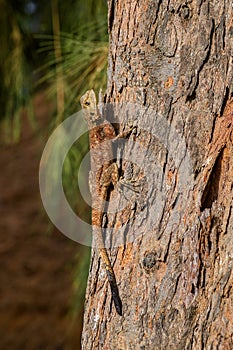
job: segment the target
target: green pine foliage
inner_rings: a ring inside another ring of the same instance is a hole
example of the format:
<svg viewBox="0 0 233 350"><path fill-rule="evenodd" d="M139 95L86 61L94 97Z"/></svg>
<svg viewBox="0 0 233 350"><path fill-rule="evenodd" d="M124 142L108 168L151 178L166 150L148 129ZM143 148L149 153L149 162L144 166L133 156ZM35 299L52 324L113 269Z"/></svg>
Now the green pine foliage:
<svg viewBox="0 0 233 350"><path fill-rule="evenodd" d="M58 123L68 115L77 111L79 98L88 88L94 88L96 91L106 87L106 78L108 47L108 41L106 20L102 19L101 21L89 23L81 26L78 32L74 33L60 33L60 36L42 35L37 35L37 39L40 40L40 46L39 53L47 57L43 66L41 66L38 72L40 76L38 84L47 84L49 96L56 96L57 90L57 71L62 72L61 77L64 91L65 105L62 118L57 116ZM54 47L61 46L61 54L58 63L54 54Z"/></svg>
<svg viewBox="0 0 233 350"><path fill-rule="evenodd" d="M30 73L29 47L32 39L25 27L26 22L26 18L23 12L23 1L20 5L15 1L0 1L0 21L1 25L0 36L1 47L0 54L0 72L1 76L0 93L1 113L0 117L1 127L1 138L3 138L7 141L18 141L20 136L21 127L21 119L22 111L25 106L28 106L28 116L33 120L31 92L32 80L32 76Z"/></svg>

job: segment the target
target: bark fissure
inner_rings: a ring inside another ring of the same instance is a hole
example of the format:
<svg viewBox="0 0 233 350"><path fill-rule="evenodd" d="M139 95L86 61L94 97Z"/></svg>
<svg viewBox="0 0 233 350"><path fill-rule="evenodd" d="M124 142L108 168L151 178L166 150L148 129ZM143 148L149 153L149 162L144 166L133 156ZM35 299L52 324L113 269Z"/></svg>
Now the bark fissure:
<svg viewBox="0 0 233 350"><path fill-rule="evenodd" d="M223 154L224 148L222 148L217 157L215 161L214 165L212 169L207 183L202 196L201 201L201 211L202 211L208 208L211 208L214 201L216 201L218 197L219 188L219 184L221 176L221 164L223 160Z"/></svg>
<svg viewBox="0 0 233 350"><path fill-rule="evenodd" d="M108 0L109 15L108 16L108 24L109 32L113 31L112 30L113 25L114 21L115 5L115 1L113 0Z"/></svg>

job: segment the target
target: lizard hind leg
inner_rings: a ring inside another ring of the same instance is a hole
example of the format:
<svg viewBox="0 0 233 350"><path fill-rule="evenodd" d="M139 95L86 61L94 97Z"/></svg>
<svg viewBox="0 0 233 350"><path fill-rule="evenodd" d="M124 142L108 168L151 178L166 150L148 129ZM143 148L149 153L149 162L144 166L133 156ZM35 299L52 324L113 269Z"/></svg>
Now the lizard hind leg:
<svg viewBox="0 0 233 350"><path fill-rule="evenodd" d="M112 163L108 168L104 170L101 176L100 181L100 185L106 187L110 186L111 184L115 187L118 181L119 177L119 173L118 168L116 163Z"/></svg>

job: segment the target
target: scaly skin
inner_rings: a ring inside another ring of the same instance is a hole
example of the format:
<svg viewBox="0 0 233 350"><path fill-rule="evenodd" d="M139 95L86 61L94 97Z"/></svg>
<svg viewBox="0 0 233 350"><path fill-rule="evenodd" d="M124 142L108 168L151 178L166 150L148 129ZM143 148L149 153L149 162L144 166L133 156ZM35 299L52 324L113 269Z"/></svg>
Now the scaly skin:
<svg viewBox="0 0 233 350"><path fill-rule="evenodd" d="M94 176L92 192L92 222L94 234L94 240L99 252L99 254L104 264L111 290L112 296L116 310L119 315L122 315L122 303L120 298L115 276L107 251L104 245L103 233L102 231L103 217L105 210L105 204L107 199L109 186L112 184L115 185L118 180L118 171L116 163L113 162L113 154L111 142L116 136L113 126L107 121L102 119L102 117L99 113L95 94L93 90L89 90L81 97L80 101L84 116L88 124L89 130L89 136L91 159L91 165L92 181ZM102 146L100 144L104 142Z"/></svg>

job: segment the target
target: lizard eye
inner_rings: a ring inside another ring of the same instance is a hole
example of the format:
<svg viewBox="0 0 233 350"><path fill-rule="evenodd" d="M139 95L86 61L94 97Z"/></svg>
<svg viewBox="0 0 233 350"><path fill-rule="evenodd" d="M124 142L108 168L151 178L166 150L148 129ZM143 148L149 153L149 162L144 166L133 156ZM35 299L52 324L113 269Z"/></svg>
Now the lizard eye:
<svg viewBox="0 0 233 350"><path fill-rule="evenodd" d="M89 106L90 104L89 100L88 102L87 100L85 103L85 106Z"/></svg>

